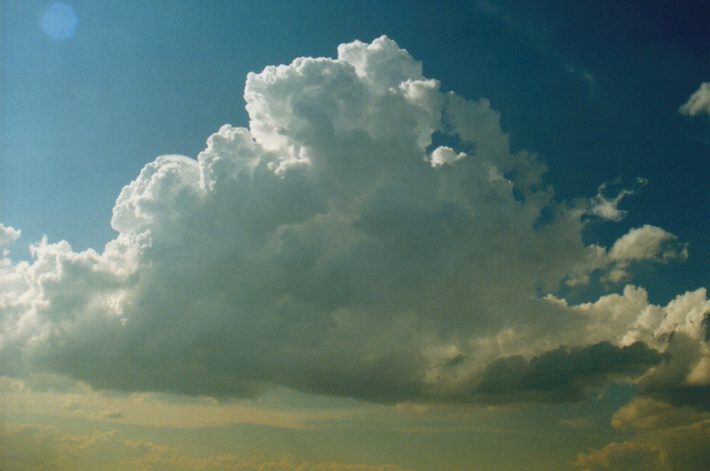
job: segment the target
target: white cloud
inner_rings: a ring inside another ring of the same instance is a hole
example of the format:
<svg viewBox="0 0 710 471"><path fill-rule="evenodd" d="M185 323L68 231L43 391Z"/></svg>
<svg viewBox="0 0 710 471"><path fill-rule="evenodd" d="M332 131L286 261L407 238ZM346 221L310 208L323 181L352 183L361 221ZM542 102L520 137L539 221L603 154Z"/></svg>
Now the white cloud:
<svg viewBox="0 0 710 471"><path fill-rule="evenodd" d="M446 146L439 146L432 152L431 157L431 162L433 167L436 167L447 164L452 165L453 163L466 157L466 154L462 152L457 153L455 150L450 147Z"/></svg>
<svg viewBox="0 0 710 471"><path fill-rule="evenodd" d="M21 231L14 228L10 226L6 226L0 223L0 249L11 245L21 236Z"/></svg>
<svg viewBox="0 0 710 471"><path fill-rule="evenodd" d="M710 82L703 82L700 86L689 98L687 102L679 108L679 112L685 115L692 116L696 116L702 114L710 114Z"/></svg>
<svg viewBox="0 0 710 471"><path fill-rule="evenodd" d="M519 356L530 371L559 355L582 360L599 348L627 356L622 341L643 312L630 310L601 336L591 328L599 319L579 315L562 300L547 302L539 297L572 278L588 276L593 270L624 269L632 262L671 258L673 235L647 225L622 237L611 249L583 244L584 217L599 201L559 202L543 179L546 166L530 151L512 152L498 115L487 100L469 101L453 93L441 93L438 82L423 77L421 64L385 36L368 44L356 42L338 47L338 59L304 58L248 76L244 94L250 118L249 129L226 125L210 137L196 160L181 156L162 156L144 167L137 178L122 190L114 207L112 225L119 235L102 250L74 252L67 242L41 242L32 248L33 263L3 264L1 275L13 282L0 286L3 371L15 376L39 369L69 375L97 387L134 391L162 391L219 396L251 396L277 384L309 392L388 402L470 400L496 360ZM633 376L656 361L643 361L620 371L602 371L581 382L596 385L611 376ZM446 133L458 144L431 150L434 133ZM617 300L627 306L627 292Z"/></svg>
<svg viewBox="0 0 710 471"><path fill-rule="evenodd" d="M676 237L661 228L649 225L645 225L641 227L633 229L614 243L610 251L609 255L612 260L620 262L627 262L641 260L647 260L659 258L664 259L675 258L681 255L675 249L671 248L662 251L662 244L666 242L674 240Z"/></svg>
<svg viewBox="0 0 710 471"><path fill-rule="evenodd" d="M622 281L629 277L627 269L632 262L644 261L667 262L673 260L685 260L688 256L687 245L683 245L676 242L677 237L661 228L649 225L645 225L638 228L633 228L626 234L614 242L607 255L608 261L611 265L605 279L615 282Z"/></svg>
<svg viewBox="0 0 710 471"><path fill-rule="evenodd" d="M588 212L603 219L614 221L620 221L626 216L627 211L618 209L618 205L628 196L635 194L638 189L621 189L614 198L609 198L604 194L608 186L604 183L599 186L597 195L591 199L591 207ZM636 186L639 188L647 184L647 180L640 177L636 179Z"/></svg>
<svg viewBox="0 0 710 471"><path fill-rule="evenodd" d="M706 328L703 317L710 311L710 306L705 287L679 295L665 306L651 304L648 300L648 294L645 289L628 284L621 294L611 294L603 296L594 302L570 306L563 300L550 296L546 299L553 305L558 305L584 318L584 332L578 332L579 336L575 343L585 339L591 342L608 340L620 345L630 345L635 342L641 341L664 351L670 338L679 333L700 342L706 334Z"/></svg>
<svg viewBox="0 0 710 471"><path fill-rule="evenodd" d="M631 265L644 262L666 263L672 261L685 261L688 257L688 245L679 243L676 236L656 226L645 225L638 228L633 228L614 242L610 250L594 244L587 247L586 257L572 269L566 284L573 287L589 283L592 274L598 273L605 282L619 283L630 278L629 269Z"/></svg>

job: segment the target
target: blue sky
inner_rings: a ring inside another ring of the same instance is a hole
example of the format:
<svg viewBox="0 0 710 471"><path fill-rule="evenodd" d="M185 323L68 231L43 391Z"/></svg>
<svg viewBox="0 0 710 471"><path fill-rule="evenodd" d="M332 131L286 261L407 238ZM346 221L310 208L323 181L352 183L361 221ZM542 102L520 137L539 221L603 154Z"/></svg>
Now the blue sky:
<svg viewBox="0 0 710 471"><path fill-rule="evenodd" d="M0 301L8 343L4 371L9 401L83 401L85 414L69 415L41 405L26 416L3 413L17 423L38 425L41 416L61 425L55 432L33 432L36 440L65 440L64 435L120 428L126 439L146 435L139 394L155 394L156 409L181 406L188 415L212 406L209 398L263 397L264 404L227 404L231 427L243 426L253 407L272 432L237 430L268 446L314 422L322 433L340 430L340 455L314 451L292 459L387 463L386 446L369 441L357 450L358 435L377 427L406 456L407 427L426 429L448 454L452 448L437 428L478 433L464 417L476 416L490 429L527 433L554 415L550 438L575 429L583 437L539 461L593 469L601 463L645 459L657 466L701 462L699 450L672 449L666 429L646 429L641 411L666 419L672 409L679 442L705 439L683 434L706 420L710 363L703 288L710 284L709 104L696 113L678 111L710 78L710 12L698 1L573 2L492 0L432 2L52 1L1 1L1 166L2 280L8 288ZM293 65L281 76L266 66L291 63L297 57L336 57L348 42L339 64ZM248 185L219 165L235 155L253 159ZM43 383L36 376L61 375L62 389L37 386L24 398L11 385ZM399 102L382 94L392 76L419 83L417 90L393 81ZM591 373L585 361L599 356L617 359ZM349 428L331 418L334 409L356 415ZM691 339L686 347L656 343L664 335ZM464 394L461 379L447 368L463 368L474 385ZM192 427L160 424L164 441L171 426L190 437ZM114 310L119 324L103 325L102 309ZM165 371L196 368L183 382ZM492 469L493 458L480 449L480 469ZM427 171L406 163L406 154L427 162ZM85 352L109 344L92 364ZM358 53L373 61L370 69L358 69ZM555 368L563 359L580 367L572 372ZM463 451L450 462L460 466L472 457ZM224 453L230 440L224 439L208 451ZM671 382L684 367L689 372L682 385ZM53 339L35 354L36 339ZM113 376L101 372L106 365L117 365ZM432 370L445 379L432 387ZM374 46L362 53L355 39ZM198 185L194 161L201 152ZM577 379L545 382L556 375ZM435 204L423 196L436 189ZM185 451L174 435L170 446ZM189 156L156 161L159 155ZM28 253L46 234L48 242ZM602 215L603 202L616 213Z"/></svg>

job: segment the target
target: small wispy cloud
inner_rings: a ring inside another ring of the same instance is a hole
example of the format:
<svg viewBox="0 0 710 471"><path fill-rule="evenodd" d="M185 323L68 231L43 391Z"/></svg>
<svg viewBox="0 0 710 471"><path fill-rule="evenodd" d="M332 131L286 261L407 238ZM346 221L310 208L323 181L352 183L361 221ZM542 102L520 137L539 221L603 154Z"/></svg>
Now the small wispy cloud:
<svg viewBox="0 0 710 471"><path fill-rule="evenodd" d="M703 114L710 114L710 82L703 82L700 86L689 98L688 101L679 108L679 113L689 116L697 116Z"/></svg>

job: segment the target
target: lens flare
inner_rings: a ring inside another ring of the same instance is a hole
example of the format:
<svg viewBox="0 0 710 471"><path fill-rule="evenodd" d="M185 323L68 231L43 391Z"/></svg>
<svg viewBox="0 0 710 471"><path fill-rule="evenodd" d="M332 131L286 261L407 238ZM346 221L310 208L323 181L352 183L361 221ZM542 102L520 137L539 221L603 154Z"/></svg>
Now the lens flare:
<svg viewBox="0 0 710 471"><path fill-rule="evenodd" d="M71 38L74 34L79 22L79 19L73 7L63 2L55 2L50 5L41 18L40 23L42 29L52 40L65 40Z"/></svg>

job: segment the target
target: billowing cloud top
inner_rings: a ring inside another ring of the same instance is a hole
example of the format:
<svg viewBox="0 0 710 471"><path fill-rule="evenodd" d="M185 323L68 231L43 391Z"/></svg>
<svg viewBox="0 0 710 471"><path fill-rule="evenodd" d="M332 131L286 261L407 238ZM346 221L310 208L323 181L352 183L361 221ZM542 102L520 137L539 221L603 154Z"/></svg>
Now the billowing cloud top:
<svg viewBox="0 0 710 471"><path fill-rule="evenodd" d="M97 387L134 391L162 391L219 396L250 396L276 384L304 391L382 401L427 401L574 400L616 378L640 378L648 393L705 390L710 383L710 354L706 333L709 305L703 289L681 295L666 307L650 305L644 289L632 286L588 304L573 306L552 294L563 284L580 285L594 278L613 282L627 278L630 264L685 258L688 251L663 229L648 225L632 230L609 248L583 243L582 233L589 218L620 220L624 213L615 207L628 192L568 202L555 201L553 189L542 181L546 166L530 151L512 152L498 116L487 100L469 101L453 93L442 93L438 81L423 77L421 64L384 35L368 44L358 41L338 47L338 58L304 58L248 76L244 93L250 118L249 129L226 125L210 137L196 160L182 156L162 156L145 166L135 180L123 188L114 206L112 224L118 235L100 251L74 252L67 242L35 244L32 262L1 263L2 373L16 376L39 370L69 375ZM2 226L2 241L8 246L20 233Z"/></svg>

